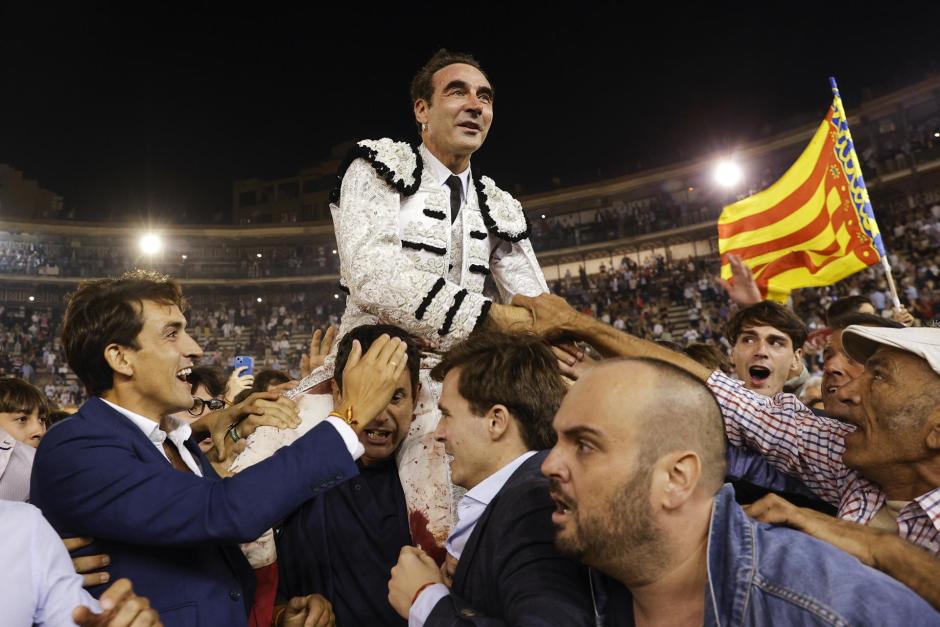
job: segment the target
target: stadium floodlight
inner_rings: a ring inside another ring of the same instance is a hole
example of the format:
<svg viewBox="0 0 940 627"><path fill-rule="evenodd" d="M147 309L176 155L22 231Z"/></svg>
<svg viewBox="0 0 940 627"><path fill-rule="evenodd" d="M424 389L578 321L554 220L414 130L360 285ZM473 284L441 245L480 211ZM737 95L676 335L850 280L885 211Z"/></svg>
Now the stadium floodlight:
<svg viewBox="0 0 940 627"><path fill-rule="evenodd" d="M546 219L546 214L541 214L541 219Z"/></svg>
<svg viewBox="0 0 940 627"><path fill-rule="evenodd" d="M332 254L336 255L337 254L337 250L336 249L332 249Z"/></svg>
<svg viewBox="0 0 940 627"><path fill-rule="evenodd" d="M334 299L339 299L339 294L335 293L334 294Z"/></svg>
<svg viewBox="0 0 940 627"><path fill-rule="evenodd" d="M740 182L743 177L742 169L734 162L730 160L722 160L716 166L714 172L714 179L717 184L723 187L728 188L734 187Z"/></svg>
<svg viewBox="0 0 940 627"><path fill-rule="evenodd" d="M181 257L182 260L186 260L188 259L188 255L184 254L182 254Z"/></svg>
<svg viewBox="0 0 940 627"><path fill-rule="evenodd" d="M259 253L256 254L257 259L258 258L262 258L263 254L259 252Z"/></svg>
<svg viewBox="0 0 940 627"><path fill-rule="evenodd" d="M28 299L29 302L33 302L35 301L35 297L33 296L29 296Z"/></svg>
<svg viewBox="0 0 940 627"><path fill-rule="evenodd" d="M141 252L146 255L154 255L162 251L163 245L161 238L156 233L147 233L140 238L139 245Z"/></svg>
<svg viewBox="0 0 940 627"><path fill-rule="evenodd" d="M935 132L933 136L936 138L940 138L940 132Z"/></svg>
<svg viewBox="0 0 940 627"><path fill-rule="evenodd" d="M260 297L259 297L255 300L259 303L262 303L263 301L264 300Z"/></svg>

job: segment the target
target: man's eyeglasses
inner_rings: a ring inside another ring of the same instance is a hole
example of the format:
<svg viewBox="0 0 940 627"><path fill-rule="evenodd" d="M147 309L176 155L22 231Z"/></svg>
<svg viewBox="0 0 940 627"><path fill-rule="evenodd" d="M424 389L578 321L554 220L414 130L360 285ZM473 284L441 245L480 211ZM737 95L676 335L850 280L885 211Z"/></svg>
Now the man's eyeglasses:
<svg viewBox="0 0 940 627"><path fill-rule="evenodd" d="M187 411L194 416L199 416L203 414L207 407L210 411L217 411L223 409L226 405L226 401L219 399L203 399L199 397L193 397L193 406Z"/></svg>

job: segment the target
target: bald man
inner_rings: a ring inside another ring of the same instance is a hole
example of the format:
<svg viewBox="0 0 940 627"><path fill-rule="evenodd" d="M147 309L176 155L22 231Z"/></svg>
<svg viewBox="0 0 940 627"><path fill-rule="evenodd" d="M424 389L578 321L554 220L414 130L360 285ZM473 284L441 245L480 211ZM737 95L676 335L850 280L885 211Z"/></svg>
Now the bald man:
<svg viewBox="0 0 940 627"><path fill-rule="evenodd" d="M940 617L926 602L902 584L824 542L788 528L763 525L749 518L734 500L731 486L721 486L725 470L725 442L722 415L714 396L702 381L674 365L648 358L611 360L589 371L571 388L553 422L559 440L543 464L543 473L551 479L556 511L552 514L557 548L611 578L596 587L600 624L724 625L729 624L898 624L940 625ZM662 403L664 391L668 393L669 403Z"/></svg>

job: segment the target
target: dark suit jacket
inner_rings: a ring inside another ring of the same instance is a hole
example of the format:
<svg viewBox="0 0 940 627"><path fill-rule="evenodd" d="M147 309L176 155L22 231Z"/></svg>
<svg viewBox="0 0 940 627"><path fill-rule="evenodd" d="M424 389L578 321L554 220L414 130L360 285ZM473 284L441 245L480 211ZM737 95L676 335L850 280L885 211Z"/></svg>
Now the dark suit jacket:
<svg viewBox="0 0 940 627"><path fill-rule="evenodd" d="M457 566L450 595L440 599L425 622L426 627L469 625L492 627L504 625L559 627L594 626L594 615L588 580L588 571L583 566L560 555L553 545L554 529L550 519L555 506L548 493L548 481L539 470L548 452L543 450L525 461L513 474L483 512L468 540Z"/></svg>
<svg viewBox="0 0 940 627"><path fill-rule="evenodd" d="M111 558L111 582L121 577L131 578L136 592L148 598L166 626L245 625L254 590L254 575L236 543L252 541L311 497L359 472L334 426L323 423L269 459L221 481L193 441L186 444L202 467L204 478L175 470L137 426L98 398L91 398L71 417L49 429L36 454L31 487L32 500L62 537L88 536L96 539L88 553L107 553ZM107 586L99 586L91 591L98 596Z"/></svg>

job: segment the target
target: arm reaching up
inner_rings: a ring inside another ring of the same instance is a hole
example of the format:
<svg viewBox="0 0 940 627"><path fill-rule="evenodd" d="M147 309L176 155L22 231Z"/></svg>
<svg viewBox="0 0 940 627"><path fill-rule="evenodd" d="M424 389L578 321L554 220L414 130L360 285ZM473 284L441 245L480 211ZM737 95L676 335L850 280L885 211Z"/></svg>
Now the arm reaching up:
<svg viewBox="0 0 940 627"><path fill-rule="evenodd" d="M591 345L606 358L615 357L645 357L656 358L679 367L704 381L709 377L712 371L688 357L646 340L641 339L620 331L609 325L576 311L562 298L548 293L534 297L518 295L513 300L513 304L527 308L532 314L534 332L548 338L568 335L584 341Z"/></svg>

